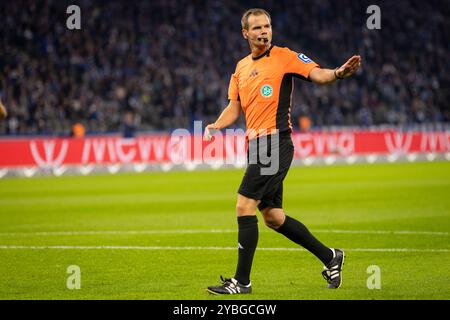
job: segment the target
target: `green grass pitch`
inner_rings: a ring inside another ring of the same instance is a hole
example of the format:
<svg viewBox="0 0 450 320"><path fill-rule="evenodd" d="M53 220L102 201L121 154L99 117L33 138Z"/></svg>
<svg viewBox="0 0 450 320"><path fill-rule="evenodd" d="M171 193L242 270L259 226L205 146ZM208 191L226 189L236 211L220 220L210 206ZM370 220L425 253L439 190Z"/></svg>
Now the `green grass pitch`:
<svg viewBox="0 0 450 320"><path fill-rule="evenodd" d="M208 285L219 284L219 275L230 276L234 274L237 257L237 227L235 213L236 192L244 170L205 171L109 175L103 176L15 179L0 179L0 299L318 299L450 299L450 162L436 162L317 167L293 167L285 181L284 202L286 213L302 221L325 245L346 249L342 288L328 291L321 275L322 266L319 260L304 250L285 250L299 247L266 227L259 215L260 237L252 271L253 295L219 297L210 295L204 290ZM69 290L66 285L69 265L78 265L81 271L81 290ZM368 268L371 264L380 267L381 289L368 290Z"/></svg>

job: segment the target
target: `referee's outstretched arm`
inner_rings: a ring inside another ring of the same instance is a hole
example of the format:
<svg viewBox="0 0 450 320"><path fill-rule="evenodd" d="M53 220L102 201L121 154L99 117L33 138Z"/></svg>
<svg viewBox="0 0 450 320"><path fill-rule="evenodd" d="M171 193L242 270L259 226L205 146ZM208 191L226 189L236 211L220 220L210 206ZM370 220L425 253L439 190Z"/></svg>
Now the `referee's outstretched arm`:
<svg viewBox="0 0 450 320"><path fill-rule="evenodd" d="M329 69L316 68L312 69L309 75L309 79L313 82L319 84L329 84L334 82L339 79L343 79L349 77L355 73L359 69L361 65L361 57L358 55L354 55L356 56L351 57L347 62L340 67L333 70Z"/></svg>

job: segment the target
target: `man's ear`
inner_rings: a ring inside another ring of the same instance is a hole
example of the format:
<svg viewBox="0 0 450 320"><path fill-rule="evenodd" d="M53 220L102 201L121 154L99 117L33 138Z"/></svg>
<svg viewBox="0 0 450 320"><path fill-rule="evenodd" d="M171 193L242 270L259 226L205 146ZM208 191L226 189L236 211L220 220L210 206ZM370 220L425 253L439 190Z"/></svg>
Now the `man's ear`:
<svg viewBox="0 0 450 320"><path fill-rule="evenodd" d="M244 29L242 29L242 34L244 38L244 39L248 39L248 30Z"/></svg>

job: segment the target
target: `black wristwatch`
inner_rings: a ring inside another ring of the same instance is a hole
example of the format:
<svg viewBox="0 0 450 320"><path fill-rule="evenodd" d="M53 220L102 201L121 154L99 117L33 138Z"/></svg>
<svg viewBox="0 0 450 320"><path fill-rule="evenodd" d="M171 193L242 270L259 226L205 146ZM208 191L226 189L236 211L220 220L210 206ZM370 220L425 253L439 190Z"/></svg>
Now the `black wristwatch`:
<svg viewBox="0 0 450 320"><path fill-rule="evenodd" d="M337 68L335 69L334 70L334 74L336 78L337 79L341 80L345 78L344 77L340 77L338 76L336 71L337 71L338 68Z"/></svg>

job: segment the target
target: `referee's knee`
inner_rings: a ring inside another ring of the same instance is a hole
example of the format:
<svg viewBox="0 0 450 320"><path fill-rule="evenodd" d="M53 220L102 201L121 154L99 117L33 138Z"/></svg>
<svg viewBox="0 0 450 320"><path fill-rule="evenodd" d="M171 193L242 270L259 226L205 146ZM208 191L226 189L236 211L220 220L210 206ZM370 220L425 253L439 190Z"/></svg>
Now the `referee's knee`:
<svg viewBox="0 0 450 320"><path fill-rule="evenodd" d="M284 223L285 219L285 214L283 210L281 209L276 209L272 208L262 212L264 221L267 227L276 230Z"/></svg>
<svg viewBox="0 0 450 320"><path fill-rule="evenodd" d="M238 197L236 206L237 216L239 216L256 215L256 211L259 201L249 198L246 197L239 194L238 193Z"/></svg>
<svg viewBox="0 0 450 320"><path fill-rule="evenodd" d="M256 215L256 206L251 204L243 204L238 202L236 206L237 215L239 216L252 215Z"/></svg>
<svg viewBox="0 0 450 320"><path fill-rule="evenodd" d="M264 219L266 226L274 230L276 230L284 223L281 220L269 219Z"/></svg>

